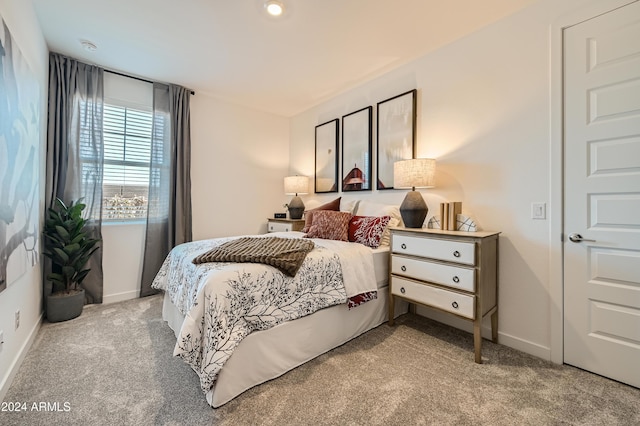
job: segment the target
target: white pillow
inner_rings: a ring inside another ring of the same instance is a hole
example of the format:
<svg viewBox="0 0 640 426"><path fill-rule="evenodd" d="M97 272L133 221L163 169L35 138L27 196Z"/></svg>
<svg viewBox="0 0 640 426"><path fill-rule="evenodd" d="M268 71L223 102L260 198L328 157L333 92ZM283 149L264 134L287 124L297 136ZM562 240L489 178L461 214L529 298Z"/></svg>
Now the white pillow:
<svg viewBox="0 0 640 426"><path fill-rule="evenodd" d="M366 200L361 200L359 203L355 214L359 216L389 216L393 218L396 218L401 221L402 220L399 209L399 206L395 205L390 205L386 204L376 203Z"/></svg>
<svg viewBox="0 0 640 426"><path fill-rule="evenodd" d="M340 211L352 213L350 214L354 215L356 210L357 210L360 200L353 200L345 201L343 200L340 207Z"/></svg>
<svg viewBox="0 0 640 426"><path fill-rule="evenodd" d="M390 234L389 227L398 226L403 226L402 218L399 210L399 206L376 203L366 200L361 200L357 206L356 213L353 215L364 216L390 216L391 218L381 238L380 246L390 245Z"/></svg>

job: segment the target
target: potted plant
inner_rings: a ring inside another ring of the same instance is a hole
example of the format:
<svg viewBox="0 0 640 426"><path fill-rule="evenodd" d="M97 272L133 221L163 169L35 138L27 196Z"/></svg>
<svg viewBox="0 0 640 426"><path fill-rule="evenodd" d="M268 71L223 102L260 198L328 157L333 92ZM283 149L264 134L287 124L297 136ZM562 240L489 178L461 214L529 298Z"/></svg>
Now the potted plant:
<svg viewBox="0 0 640 426"><path fill-rule="evenodd" d="M73 201L68 205L56 197L54 208L49 208L45 221L43 233L44 239L44 255L52 260L52 272L47 275L47 279L52 282L52 294L46 297L46 311L47 319L51 322L64 321L75 318L82 313L85 297L85 290L80 286L91 269L84 269L90 257L98 248L97 244L99 240L88 237L85 227L87 221L81 217L86 205L79 200L75 203Z"/></svg>

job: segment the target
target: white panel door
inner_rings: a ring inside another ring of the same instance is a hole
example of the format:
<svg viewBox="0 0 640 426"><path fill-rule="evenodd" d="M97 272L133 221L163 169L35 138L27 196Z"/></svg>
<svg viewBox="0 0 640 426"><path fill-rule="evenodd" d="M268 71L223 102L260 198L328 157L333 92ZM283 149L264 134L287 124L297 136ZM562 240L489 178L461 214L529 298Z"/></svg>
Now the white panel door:
<svg viewBox="0 0 640 426"><path fill-rule="evenodd" d="M565 105L564 272L564 362L640 388L640 3L636 2L567 29L564 34Z"/></svg>

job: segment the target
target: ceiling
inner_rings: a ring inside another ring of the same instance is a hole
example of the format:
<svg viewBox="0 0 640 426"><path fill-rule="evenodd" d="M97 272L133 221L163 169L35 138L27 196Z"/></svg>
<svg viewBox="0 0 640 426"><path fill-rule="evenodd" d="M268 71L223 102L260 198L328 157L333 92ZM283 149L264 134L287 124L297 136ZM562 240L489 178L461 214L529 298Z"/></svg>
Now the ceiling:
<svg viewBox="0 0 640 426"><path fill-rule="evenodd" d="M527 6L537 0L281 0L286 6L285 15L279 18L269 17L264 10L264 0L32 0L50 50L110 69L153 80L174 83L238 104L288 117L297 114L338 94L490 24ZM99 47L94 53L83 49L79 40L89 40Z"/></svg>

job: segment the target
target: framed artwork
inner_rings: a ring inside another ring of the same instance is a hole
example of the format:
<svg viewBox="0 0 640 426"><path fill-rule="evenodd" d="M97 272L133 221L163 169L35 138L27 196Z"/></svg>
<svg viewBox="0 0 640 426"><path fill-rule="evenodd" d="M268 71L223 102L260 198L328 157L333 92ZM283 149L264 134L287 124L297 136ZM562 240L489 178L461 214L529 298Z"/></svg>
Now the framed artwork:
<svg viewBox="0 0 640 426"><path fill-rule="evenodd" d="M338 192L338 152L339 120L335 119L315 127L315 193L321 193Z"/></svg>
<svg viewBox="0 0 640 426"><path fill-rule="evenodd" d="M342 191L356 191L371 190L372 148L372 107L370 106L346 115L342 117Z"/></svg>
<svg viewBox="0 0 640 426"><path fill-rule="evenodd" d="M40 108L40 85L2 18L0 16L0 92L2 96L0 103L0 292L15 281L38 262L39 256L39 184Z"/></svg>
<svg viewBox="0 0 640 426"><path fill-rule="evenodd" d="M417 90L415 89L378 103L377 108L377 189L393 189L393 166L396 161L410 159L415 156L416 110L416 98Z"/></svg>

